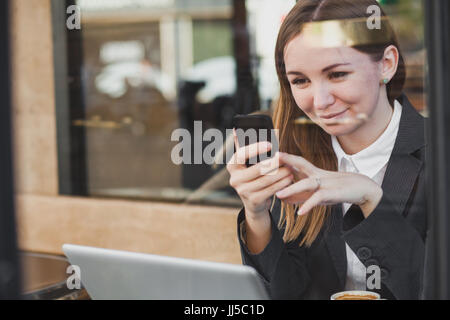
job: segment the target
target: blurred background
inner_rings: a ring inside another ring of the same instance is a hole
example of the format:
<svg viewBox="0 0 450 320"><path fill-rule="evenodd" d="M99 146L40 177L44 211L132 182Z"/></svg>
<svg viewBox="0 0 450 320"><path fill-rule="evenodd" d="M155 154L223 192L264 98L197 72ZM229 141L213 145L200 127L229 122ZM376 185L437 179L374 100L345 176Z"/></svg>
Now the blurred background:
<svg viewBox="0 0 450 320"><path fill-rule="evenodd" d="M206 182L221 171L223 167L204 164L176 165L169 161L172 148L178 143L170 141L171 133L177 128L185 128L193 134L193 121L202 121L203 131L212 128L220 129L225 136L225 129L231 128L231 119L237 113L248 113L260 110L268 110L277 98L278 88L273 55L278 28L286 14L296 2L292 0L273 1L269 0L202 0L114 1L80 0L74 2L81 7L81 31L65 33L69 53L67 61L59 57L55 62L55 69L70 68L65 75L62 71L57 79L57 88L69 86L68 95L58 107L67 109L69 116L56 118L59 129L58 148L60 152L70 147L61 143L78 144L71 149L70 159L58 158L60 168L72 166L77 168L76 177L70 174L70 168L60 171L60 191L64 194L79 194L88 196L151 199L177 202L184 201L221 205L240 206L239 202L232 189L217 183L200 197L191 195ZM419 111L425 109L423 92L425 55L423 36L423 20L420 0L385 1L386 10L390 14L406 57L408 77L405 91ZM65 55L62 49L54 53L58 56ZM62 35L57 41L65 42Z"/></svg>
<svg viewBox="0 0 450 320"><path fill-rule="evenodd" d="M258 111L270 112L276 102L279 89L274 64L274 48L279 26L296 1L289 0L12 0L10 6L13 106L15 185L19 249L33 261L46 261L46 257L60 257L62 243L70 243L222 262L241 263L236 234L236 218L241 202L229 185L225 165L175 165L171 160L171 151L178 141L171 141L171 134L177 127L193 132L194 121L202 121L203 132L214 127L225 135L234 115ZM407 66L406 93L415 107L427 116L425 90L426 53L424 47L422 0L381 0L397 33ZM80 14L80 28L69 28L67 22L73 13L66 10L76 4ZM43 267L32 266L34 280L43 277L50 268L43 262ZM29 289L43 288L42 282Z"/></svg>

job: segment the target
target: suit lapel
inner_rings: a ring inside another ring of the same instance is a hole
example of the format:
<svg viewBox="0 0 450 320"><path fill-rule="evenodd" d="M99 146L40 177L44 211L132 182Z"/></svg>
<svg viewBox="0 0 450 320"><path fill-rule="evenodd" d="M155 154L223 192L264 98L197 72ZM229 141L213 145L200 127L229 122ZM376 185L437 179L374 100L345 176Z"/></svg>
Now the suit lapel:
<svg viewBox="0 0 450 320"><path fill-rule="evenodd" d="M383 192L390 196L394 203L396 211L400 214L402 214L418 175L423 165L422 161L412 154L425 145L424 128L424 120L417 112L403 94L398 100L403 106L399 129L394 147L389 161L386 170L382 185ZM337 204L332 207L332 211L329 219L328 230L325 236L325 240L342 288L345 286L347 267L347 261L345 243L342 238L342 223L343 219L342 204Z"/></svg>
<svg viewBox="0 0 450 320"><path fill-rule="evenodd" d="M402 214L410 195L423 164L422 161L410 155L393 155L388 165L382 186L383 192L392 199L396 210L399 214Z"/></svg>
<svg viewBox="0 0 450 320"><path fill-rule="evenodd" d="M402 116L400 122L398 134L396 140L385 174L382 185L383 191L393 200L397 213L402 214L423 164L422 160L416 157L413 153L425 145L424 126L424 119L418 114L405 96L401 96L399 100L403 107Z"/></svg>
<svg viewBox="0 0 450 320"><path fill-rule="evenodd" d="M340 282L342 290L344 289L347 269L347 260L346 253L345 244L341 236L341 228L343 217L342 204L338 204L333 206L332 205L332 210L328 220L328 225L327 230L325 236L325 241L330 255L332 260Z"/></svg>

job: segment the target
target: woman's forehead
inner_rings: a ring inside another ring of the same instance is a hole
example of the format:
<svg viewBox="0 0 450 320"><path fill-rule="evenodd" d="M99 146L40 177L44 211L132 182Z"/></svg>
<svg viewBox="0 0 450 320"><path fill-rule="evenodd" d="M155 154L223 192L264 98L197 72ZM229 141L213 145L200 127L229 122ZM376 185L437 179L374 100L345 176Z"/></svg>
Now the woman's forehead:
<svg viewBox="0 0 450 320"><path fill-rule="evenodd" d="M368 55L354 49L353 46L377 45L390 42L391 33L386 26L385 16L383 18L379 29L368 28L367 23L367 18L357 18L338 20L330 20L311 22L306 23L299 29L299 33L287 43L284 49L284 61L286 65L312 67L315 69L325 65L351 62L353 64L367 63L369 58Z"/></svg>
<svg viewBox="0 0 450 320"><path fill-rule="evenodd" d="M322 47L314 45L305 41L304 37L300 34L289 42L285 47L284 56L284 61L286 68L286 72L295 71L322 70L332 65L339 64L343 64L356 66L362 63L366 63L368 59L367 59L366 55L350 47L336 47L332 48L328 47Z"/></svg>

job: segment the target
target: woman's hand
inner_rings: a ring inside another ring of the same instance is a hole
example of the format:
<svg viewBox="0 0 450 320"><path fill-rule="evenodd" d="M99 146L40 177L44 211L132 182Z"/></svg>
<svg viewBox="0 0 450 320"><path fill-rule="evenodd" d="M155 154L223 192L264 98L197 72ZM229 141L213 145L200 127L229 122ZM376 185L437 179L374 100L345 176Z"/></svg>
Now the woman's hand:
<svg viewBox="0 0 450 320"><path fill-rule="evenodd" d="M302 204L298 212L299 215L307 214L314 207L318 205L330 205L340 203L350 203L359 205L366 219L377 206L383 194L382 189L372 180L363 174L328 171L316 167L305 159L299 156L292 155L285 153L279 153L280 164L284 164L292 168L296 176L299 181L291 185L276 193L277 197L286 202L292 204Z"/></svg>
<svg viewBox="0 0 450 320"><path fill-rule="evenodd" d="M228 163L227 168L230 174L230 185L235 189L242 201L246 212L246 216L255 219L268 212L271 202L271 197L278 191L290 185L293 181L293 175L289 168L280 168L278 154L271 158L260 162L250 167L246 166L245 162L250 158L256 157L259 154L268 152L271 148L271 144L267 142L260 142L243 147L239 147L236 135L235 137L236 152L232 157Z"/></svg>
<svg viewBox="0 0 450 320"><path fill-rule="evenodd" d="M244 204L245 216L246 243L248 250L254 254L262 252L269 242L271 238L271 221L269 213L269 209L271 204L271 199L276 192L290 185L293 181L293 175L289 168L279 166L279 158L278 153L272 158L260 162L250 167L245 166L246 160L255 157L259 154L268 152L271 148L271 144L266 142L261 142L240 148L235 134L236 152L227 164L227 168L230 174L230 184L236 191Z"/></svg>

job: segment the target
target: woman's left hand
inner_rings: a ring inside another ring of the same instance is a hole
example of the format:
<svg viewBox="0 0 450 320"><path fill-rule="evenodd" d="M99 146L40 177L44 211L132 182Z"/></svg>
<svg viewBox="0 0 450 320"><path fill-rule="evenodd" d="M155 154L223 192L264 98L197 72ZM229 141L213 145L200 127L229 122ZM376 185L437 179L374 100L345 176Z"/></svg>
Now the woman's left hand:
<svg viewBox="0 0 450 320"><path fill-rule="evenodd" d="M280 152L280 165L285 165L293 169L293 171L298 181L283 189L276 193L278 198L290 204L302 204L297 214L302 215L308 213L312 208L318 205L329 205L341 203L350 203L359 205L366 219L377 206L382 197L383 193L382 189L371 179L364 175L356 173L349 173L329 171L318 168L302 157Z"/></svg>

